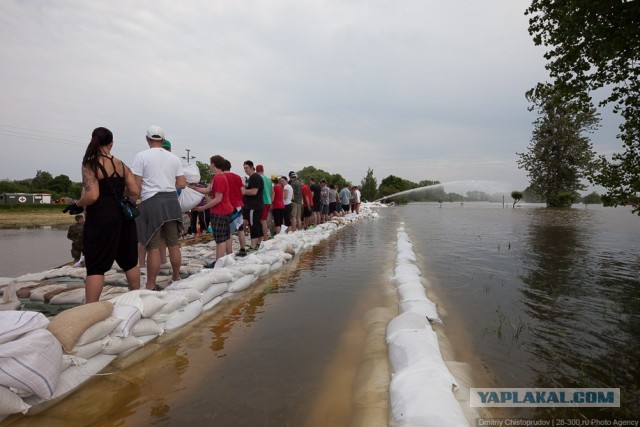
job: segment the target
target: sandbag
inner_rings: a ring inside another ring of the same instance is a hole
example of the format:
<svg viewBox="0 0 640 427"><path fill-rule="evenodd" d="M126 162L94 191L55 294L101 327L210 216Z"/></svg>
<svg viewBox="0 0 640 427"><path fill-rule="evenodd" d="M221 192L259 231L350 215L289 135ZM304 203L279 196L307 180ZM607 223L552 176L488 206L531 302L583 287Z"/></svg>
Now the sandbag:
<svg viewBox="0 0 640 427"><path fill-rule="evenodd" d="M234 281L230 282L228 286L228 292L239 292L248 288L252 283L255 276L251 274L247 274Z"/></svg>
<svg viewBox="0 0 640 427"><path fill-rule="evenodd" d="M212 284L201 296L200 300L204 305L216 297L222 294L227 291L229 287L227 283L219 283L215 284Z"/></svg>
<svg viewBox="0 0 640 427"><path fill-rule="evenodd" d="M426 317L413 313L402 313L391 320L387 326L386 333L387 344L392 340L394 335L400 331L414 331L423 330L427 328L431 329L431 328ZM436 341L437 343L437 336Z"/></svg>
<svg viewBox="0 0 640 427"><path fill-rule="evenodd" d="M196 163L193 164L183 165L183 172L187 183L199 183L201 176L200 171ZM202 193L197 193L202 196ZM186 189L186 188L182 190L184 191ZM182 211L185 212L187 211Z"/></svg>
<svg viewBox="0 0 640 427"><path fill-rule="evenodd" d="M198 206L205 196L201 193L189 187L182 189L182 190L178 196L178 200L181 208L181 212L188 212L197 206Z"/></svg>
<svg viewBox="0 0 640 427"><path fill-rule="evenodd" d="M80 336L75 345L78 346L82 346L87 344L93 342L101 340L111 333L122 321L122 319L115 317L111 316L91 326Z"/></svg>
<svg viewBox="0 0 640 427"><path fill-rule="evenodd" d="M203 305L200 300L195 300L176 312L176 314L164 322L164 327L165 331L172 331L181 327L190 321L196 318L202 311Z"/></svg>
<svg viewBox="0 0 640 427"><path fill-rule="evenodd" d="M130 334L134 336L139 338L145 336L156 335L162 335L164 331L160 325L151 318L144 318L137 321L131 329Z"/></svg>
<svg viewBox="0 0 640 427"><path fill-rule="evenodd" d="M0 416L12 414L21 412L23 414L27 412L31 405L26 404L21 397L20 397L6 387L0 386Z"/></svg>
<svg viewBox="0 0 640 427"><path fill-rule="evenodd" d="M103 349L102 353L112 355L117 355L134 348L141 347L144 343L136 337L130 335L126 337L108 336L102 340Z"/></svg>
<svg viewBox="0 0 640 427"><path fill-rule="evenodd" d="M69 353L72 350L80 336L91 326L98 322L103 320L110 316L114 307L110 302L103 301L101 302L96 302L74 307L63 311L51 319L50 323L47 328L56 338L61 344L64 350Z"/></svg>
<svg viewBox="0 0 640 427"><path fill-rule="evenodd" d="M45 329L37 329L23 335L17 339L0 345L0 385L15 388L23 391L27 394L34 394L43 399L51 398L63 366L62 347L54 335Z"/></svg>
<svg viewBox="0 0 640 427"><path fill-rule="evenodd" d="M424 369L424 370L403 371L393 375L390 388L391 414L392 424L419 426L457 427L468 427L469 425L460 406L453 393L450 380L440 371Z"/></svg>
<svg viewBox="0 0 640 427"><path fill-rule="evenodd" d="M97 341L93 341L83 345L76 345L69 354L71 354L79 358L87 359L88 360L101 353L104 347L101 340Z"/></svg>
<svg viewBox="0 0 640 427"><path fill-rule="evenodd" d="M29 311L2 311L0 314L0 344L12 341L24 334L37 329L41 329L45 328L49 325L50 321L41 313Z"/></svg>
<svg viewBox="0 0 640 427"><path fill-rule="evenodd" d="M400 302L400 311L404 313L405 312L415 313L424 316L431 322L436 322L440 323L442 322L437 311L437 307L435 303L434 303L428 299L422 300L408 300Z"/></svg>
<svg viewBox="0 0 640 427"><path fill-rule="evenodd" d="M141 314L137 307L126 305L119 305L114 307L112 314L112 316L121 319L120 323L114 330L110 335L121 337L127 337L129 334L131 329L135 323L141 319Z"/></svg>

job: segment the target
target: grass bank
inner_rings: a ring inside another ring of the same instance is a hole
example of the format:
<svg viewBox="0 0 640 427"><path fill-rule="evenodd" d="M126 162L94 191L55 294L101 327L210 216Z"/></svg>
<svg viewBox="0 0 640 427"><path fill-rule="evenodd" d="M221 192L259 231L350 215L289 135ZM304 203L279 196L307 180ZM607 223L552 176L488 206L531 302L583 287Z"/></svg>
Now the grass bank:
<svg viewBox="0 0 640 427"><path fill-rule="evenodd" d="M9 228L15 228L45 226L63 226L72 224L74 221L74 216L61 212L66 205L62 204L34 205L27 205L8 204L4 205L0 205L0 228L6 229Z"/></svg>

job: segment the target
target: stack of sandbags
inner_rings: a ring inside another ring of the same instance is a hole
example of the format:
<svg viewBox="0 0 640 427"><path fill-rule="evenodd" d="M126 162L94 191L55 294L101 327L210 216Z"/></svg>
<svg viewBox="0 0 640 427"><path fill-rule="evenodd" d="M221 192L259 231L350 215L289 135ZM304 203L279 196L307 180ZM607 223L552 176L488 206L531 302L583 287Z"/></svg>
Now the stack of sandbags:
<svg viewBox="0 0 640 427"><path fill-rule="evenodd" d="M391 426L469 426L467 419L453 392L458 385L456 380L449 371L441 355L437 333L432 329L430 321L440 321L435 305L428 299L421 280L421 272L415 264L416 258L412 248L412 244L404 229L400 227L397 234L397 256L393 279L399 295L401 314L390 321L387 327L386 338L392 374L390 389L391 411Z"/></svg>
<svg viewBox="0 0 640 427"><path fill-rule="evenodd" d="M25 413L31 406L22 399L29 396L35 396L40 399L50 399L53 395L63 368L62 347L51 332L46 329L50 322L42 313L17 311L2 311L0 315L0 419L10 414L21 412Z"/></svg>

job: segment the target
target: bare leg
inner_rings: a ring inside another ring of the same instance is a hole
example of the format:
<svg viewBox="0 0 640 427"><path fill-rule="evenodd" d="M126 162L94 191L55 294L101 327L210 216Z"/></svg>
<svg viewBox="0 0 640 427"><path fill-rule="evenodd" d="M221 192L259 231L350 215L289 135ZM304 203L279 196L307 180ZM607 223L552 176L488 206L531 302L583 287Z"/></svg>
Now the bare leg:
<svg viewBox="0 0 640 427"><path fill-rule="evenodd" d="M166 242L162 241L160 247L160 260L161 264L165 264L167 261L167 249Z"/></svg>
<svg viewBox="0 0 640 427"><path fill-rule="evenodd" d="M241 250L246 248L246 246L245 236L244 229L237 232L238 237Z"/></svg>
<svg viewBox="0 0 640 427"><path fill-rule="evenodd" d="M138 263L139 267L145 267L146 265L146 250L144 246L142 244L138 243Z"/></svg>
<svg viewBox="0 0 640 427"><path fill-rule="evenodd" d="M152 289L155 287L160 265L160 250L157 248L153 249L147 249L147 278L146 289Z"/></svg>
<svg viewBox="0 0 640 427"><path fill-rule="evenodd" d="M172 269L172 280L177 281L175 280L180 280L181 253L179 244L175 246L168 247L169 251L169 258L171 263Z"/></svg>
<svg viewBox="0 0 640 427"><path fill-rule="evenodd" d="M130 290L136 290L140 289L140 272L139 268L136 266L125 272L125 274L128 284Z"/></svg>
<svg viewBox="0 0 640 427"><path fill-rule="evenodd" d="M92 275L85 278L85 303L98 302L102 291L104 283L104 275Z"/></svg>

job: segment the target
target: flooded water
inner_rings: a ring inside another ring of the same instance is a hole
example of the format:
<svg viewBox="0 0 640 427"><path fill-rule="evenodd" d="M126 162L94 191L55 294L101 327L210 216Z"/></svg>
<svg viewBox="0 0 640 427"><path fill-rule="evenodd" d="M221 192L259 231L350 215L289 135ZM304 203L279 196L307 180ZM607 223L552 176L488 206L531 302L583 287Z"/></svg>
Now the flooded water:
<svg viewBox="0 0 640 427"><path fill-rule="evenodd" d="M448 333L455 339L456 331L467 331L473 354L458 354L461 359L479 359L495 378L494 384L478 384L479 387L609 387L621 389L621 409L548 410L522 411L521 415L540 417L640 418L640 243L640 218L627 210L596 207L553 210L539 207L503 208L501 204L436 204L416 204L398 208L400 215L406 219L407 231L414 239L414 248L423 259L428 276L435 280L434 289L442 298L449 315L444 322Z"/></svg>
<svg viewBox="0 0 640 427"><path fill-rule="evenodd" d="M66 238L67 226L57 228L48 226L46 227L15 229L0 229L0 277L17 277L24 274L45 271L59 266L73 260L70 251L72 242Z"/></svg>
<svg viewBox="0 0 640 427"><path fill-rule="evenodd" d="M403 221L422 269L440 303L446 334L453 344L457 359L489 374L477 376L477 387L612 387L621 389L622 408L605 408L514 411L515 416L541 417L640 419L640 219L623 209L585 208L550 210L536 206L503 209L501 204L413 204L380 210L380 218L360 221L345 228L242 297L175 334L168 334L141 350L137 364L133 356L109 368L107 373L40 415L11 420L10 425L81 425L122 426L191 424L225 426L347 426L353 421L355 404L352 396L355 374L362 365L364 333L362 321L365 312L376 306L389 306L389 278L395 257L396 229Z"/></svg>

